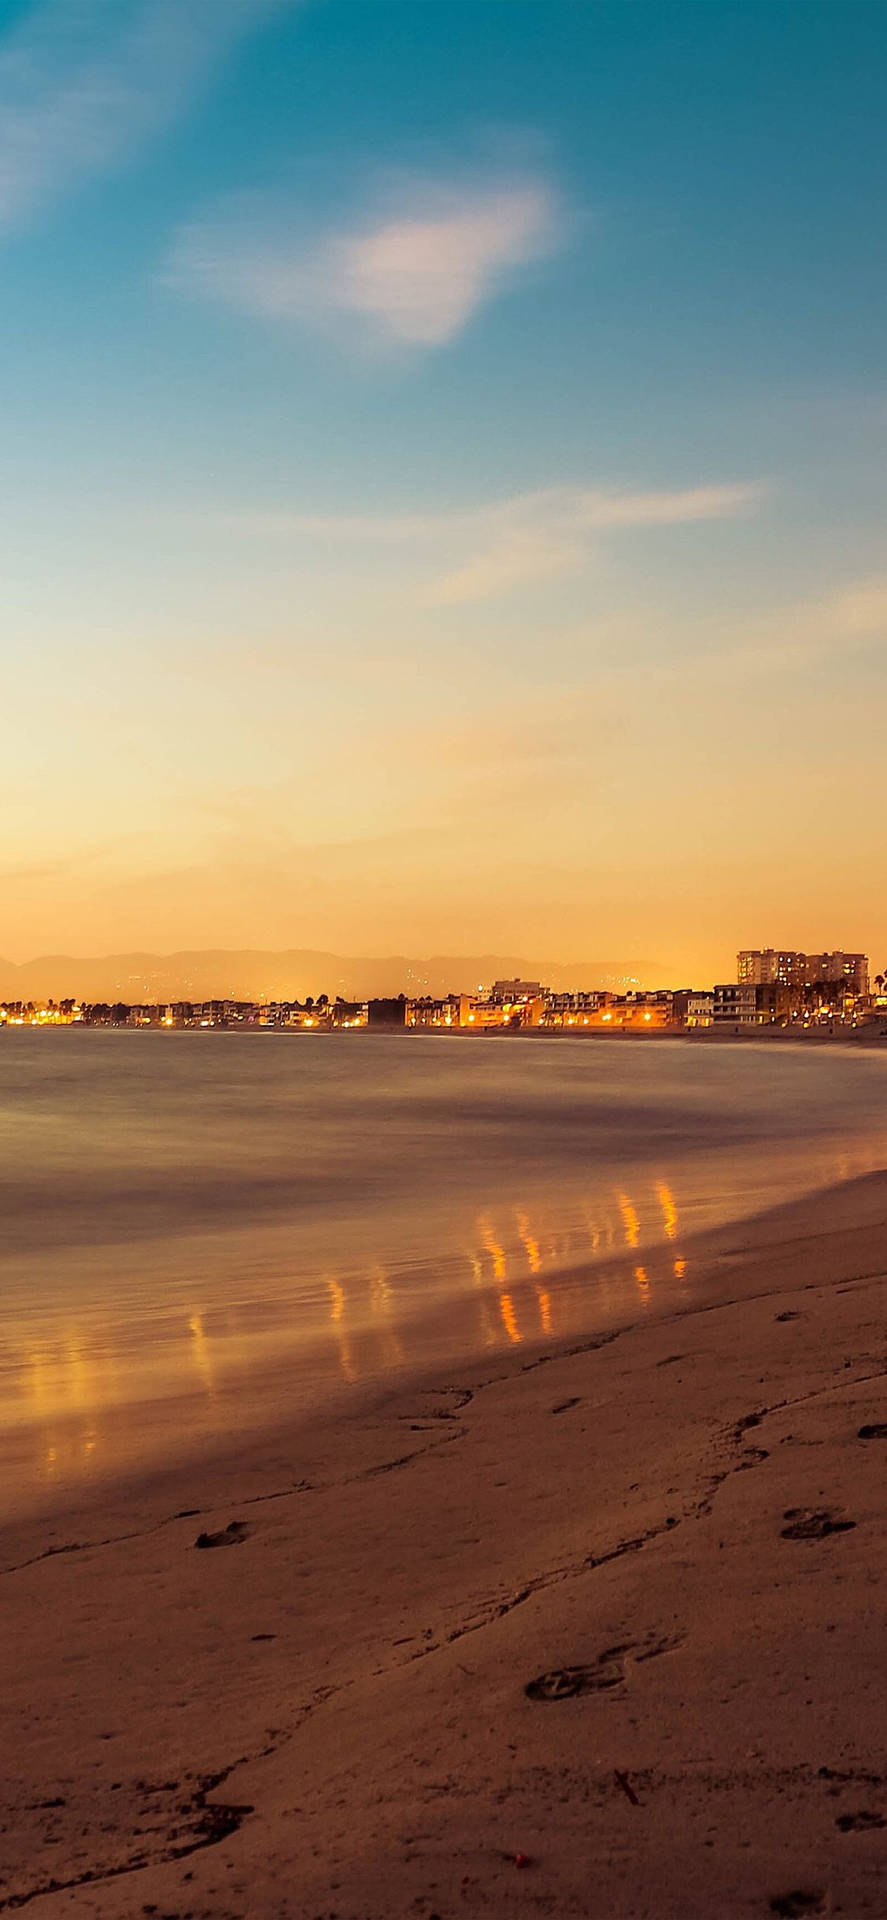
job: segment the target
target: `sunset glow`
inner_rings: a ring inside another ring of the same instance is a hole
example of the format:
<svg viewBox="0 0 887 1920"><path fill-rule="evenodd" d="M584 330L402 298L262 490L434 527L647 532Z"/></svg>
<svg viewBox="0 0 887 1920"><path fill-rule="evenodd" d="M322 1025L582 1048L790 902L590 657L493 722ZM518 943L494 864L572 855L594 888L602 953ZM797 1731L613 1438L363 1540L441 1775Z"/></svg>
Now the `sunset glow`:
<svg viewBox="0 0 887 1920"><path fill-rule="evenodd" d="M878 887L887 585L883 544L883 378L875 209L885 188L876 8L753 7L750 22L723 6L658 7L403 4L127 0L71 10L60 0L0 8L0 242L4 255L4 953L17 963L39 953L310 946L345 954L515 953L571 963L626 963L651 983L727 978L739 946L769 939L887 949L887 913ZM94 97L115 103L94 125Z"/></svg>

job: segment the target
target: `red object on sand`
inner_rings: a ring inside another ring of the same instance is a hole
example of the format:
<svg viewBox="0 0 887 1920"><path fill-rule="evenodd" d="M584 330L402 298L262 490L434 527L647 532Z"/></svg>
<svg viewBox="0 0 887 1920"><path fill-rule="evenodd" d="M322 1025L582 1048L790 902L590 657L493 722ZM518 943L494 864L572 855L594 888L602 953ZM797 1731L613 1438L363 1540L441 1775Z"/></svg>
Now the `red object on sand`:
<svg viewBox="0 0 887 1920"><path fill-rule="evenodd" d="M531 1857L526 1855L521 1852L517 1852L514 1857L514 1863L519 1868L525 1868L533 1864Z"/></svg>

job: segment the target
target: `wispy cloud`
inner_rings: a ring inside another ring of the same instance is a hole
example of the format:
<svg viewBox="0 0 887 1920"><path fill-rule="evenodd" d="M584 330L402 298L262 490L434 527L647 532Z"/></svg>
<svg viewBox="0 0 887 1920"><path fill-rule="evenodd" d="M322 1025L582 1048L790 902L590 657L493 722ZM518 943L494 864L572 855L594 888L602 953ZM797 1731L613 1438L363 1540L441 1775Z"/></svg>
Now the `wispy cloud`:
<svg viewBox="0 0 887 1920"><path fill-rule="evenodd" d="M728 664L732 660L743 668L771 674L780 671L801 676L838 659L847 665L855 661L858 666L887 639L887 580L867 579L847 584L835 592L785 608L754 623L734 652L721 656Z"/></svg>
<svg viewBox="0 0 887 1920"><path fill-rule="evenodd" d="M596 538L618 532L732 518L755 507L762 489L748 485L726 485L655 493L610 493L579 488L552 489L513 500L488 512L478 531L482 537L467 557L432 581L425 596L431 604L452 605L492 597L530 583L574 571L588 563Z"/></svg>
<svg viewBox="0 0 887 1920"><path fill-rule="evenodd" d="M688 666L703 667L708 680L730 679L735 685L758 676L784 675L805 686L820 668L832 673L836 662L856 670L878 655L887 637L887 579L876 577L846 582L817 596L738 614L727 608L714 615L710 611L682 616L677 625L653 606L629 617L625 638L629 654L634 640L648 640L660 630L657 662L647 670L663 681L686 677ZM849 694L851 679L841 681L844 699Z"/></svg>
<svg viewBox="0 0 887 1920"><path fill-rule="evenodd" d="M569 487L542 489L464 511L397 515L267 513L232 516L229 524L242 533L323 544L331 549L394 547L410 553L424 575L418 594L424 604L441 606L493 599L525 585L576 571L588 563L600 539L633 531L730 519L754 512L767 491L761 483L733 483L685 489L635 492Z"/></svg>
<svg viewBox="0 0 887 1920"><path fill-rule="evenodd" d="M829 611L838 631L851 637L887 637L887 579L882 577L861 581L838 594L831 602Z"/></svg>
<svg viewBox="0 0 887 1920"><path fill-rule="evenodd" d="M382 344L430 348L445 345L465 328L477 309L511 282L515 274L551 251L563 227L554 190L539 178L498 178L457 184L403 176L386 185L371 208L339 229L311 239L300 233L293 208L255 199L236 202L211 219L185 227L176 242L166 276L182 289L217 300L266 320L357 328Z"/></svg>
<svg viewBox="0 0 887 1920"><path fill-rule="evenodd" d="M39 0L0 42L0 230L19 228L90 179L127 160L138 148L173 122L185 109L225 52L239 37L259 25L283 0L110 0Z"/></svg>

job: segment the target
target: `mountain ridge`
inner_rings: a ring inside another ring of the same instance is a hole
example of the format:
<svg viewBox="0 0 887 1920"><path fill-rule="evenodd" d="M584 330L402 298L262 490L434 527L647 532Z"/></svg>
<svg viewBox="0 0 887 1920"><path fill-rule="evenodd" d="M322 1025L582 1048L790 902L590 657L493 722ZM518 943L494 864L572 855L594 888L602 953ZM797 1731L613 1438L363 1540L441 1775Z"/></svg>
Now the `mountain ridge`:
<svg viewBox="0 0 887 1920"><path fill-rule="evenodd" d="M0 957L0 999L73 998L88 1000L118 998L129 1003L219 997L242 999L302 998L322 992L354 999L401 992L439 996L449 991L471 991L498 978L520 977L539 981L556 990L613 986L630 978L654 986L663 969L654 963L625 960L565 963L504 954L352 957L314 949L208 949L182 949L163 954L142 950L91 957L49 953L18 964Z"/></svg>

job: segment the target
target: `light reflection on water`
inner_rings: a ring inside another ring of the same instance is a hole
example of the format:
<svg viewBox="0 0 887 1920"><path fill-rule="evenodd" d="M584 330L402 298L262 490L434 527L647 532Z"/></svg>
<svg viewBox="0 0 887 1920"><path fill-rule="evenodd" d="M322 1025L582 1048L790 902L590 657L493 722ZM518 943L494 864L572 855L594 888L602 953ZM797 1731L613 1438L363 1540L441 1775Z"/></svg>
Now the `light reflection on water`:
<svg viewBox="0 0 887 1920"><path fill-rule="evenodd" d="M303 1412L402 1369L555 1339L692 1297L693 1259L686 1240L701 1228L884 1166L883 1063L875 1057L762 1058L759 1049L633 1049L631 1060L607 1050L451 1043L444 1062L421 1041L359 1042L349 1063L336 1041L275 1041L273 1053L247 1037L219 1036L214 1053L197 1053L192 1035L177 1036L178 1052L161 1054L154 1035L82 1036L40 1035L30 1056L23 1034L0 1096L0 1126L7 1180L0 1268L0 1486L66 1485Z"/></svg>

